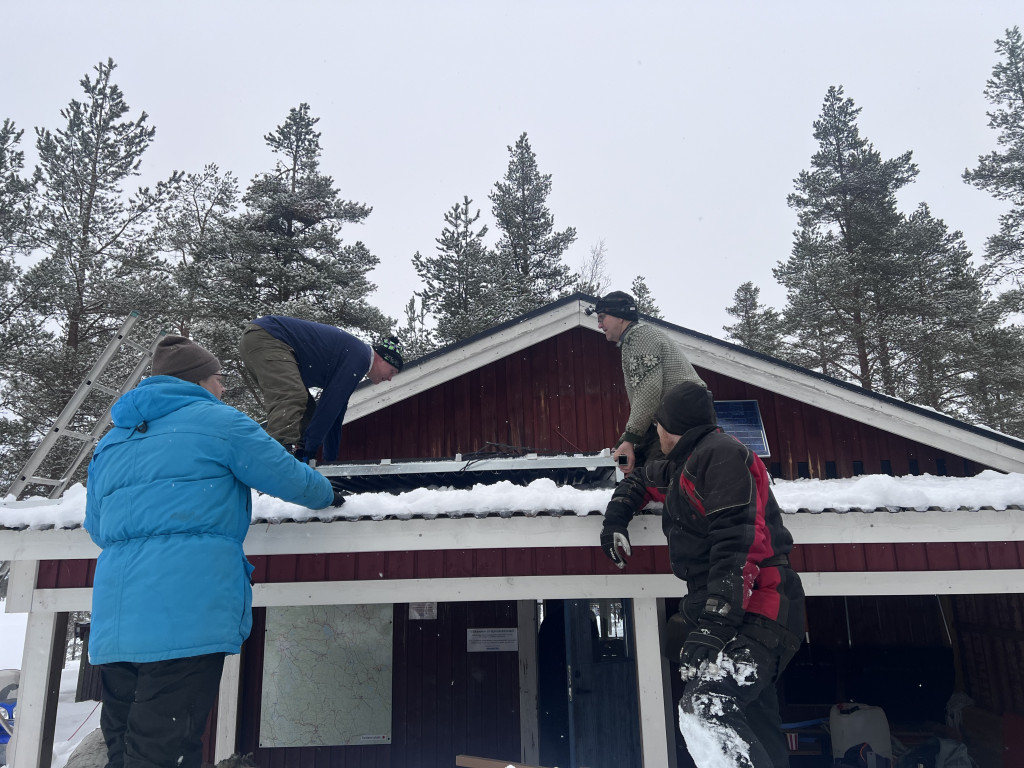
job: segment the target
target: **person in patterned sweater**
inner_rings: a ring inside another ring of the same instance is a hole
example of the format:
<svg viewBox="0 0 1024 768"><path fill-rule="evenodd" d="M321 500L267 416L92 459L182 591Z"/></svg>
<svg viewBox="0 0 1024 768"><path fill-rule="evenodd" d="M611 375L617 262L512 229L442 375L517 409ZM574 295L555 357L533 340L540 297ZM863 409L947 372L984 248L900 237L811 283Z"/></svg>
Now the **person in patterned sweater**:
<svg viewBox="0 0 1024 768"><path fill-rule="evenodd" d="M604 333L608 341L616 343L620 348L626 393L630 403L630 413L625 430L616 443L613 455L624 474L628 474L651 458L660 455L653 417L664 395L675 386L685 381L690 381L706 387L681 349L661 329L640 322L635 298L624 292L614 291L598 300L593 310L598 316L598 326Z"/></svg>
<svg viewBox="0 0 1024 768"><path fill-rule="evenodd" d="M679 666L686 682L679 707L681 729L686 738L719 745L729 764L747 768L777 768L788 765L788 750L781 723L775 683L800 646L805 620L804 594L800 578L788 563L794 540L784 525L764 464L742 443L719 428L709 391L693 382L683 382L665 396L654 417L664 459L650 461L617 486L606 510L600 541L603 552L618 568L624 568L629 549L628 523L650 500L663 501L662 520L672 572L686 583L686 594L665 630L664 654Z"/></svg>

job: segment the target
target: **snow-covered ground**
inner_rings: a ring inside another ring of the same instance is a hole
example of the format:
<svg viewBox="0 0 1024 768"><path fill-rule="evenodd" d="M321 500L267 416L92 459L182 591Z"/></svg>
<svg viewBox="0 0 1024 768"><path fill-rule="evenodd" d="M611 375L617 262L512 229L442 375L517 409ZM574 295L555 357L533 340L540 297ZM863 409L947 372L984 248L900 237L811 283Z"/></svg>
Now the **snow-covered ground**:
<svg viewBox="0 0 1024 768"><path fill-rule="evenodd" d="M79 661L67 663L62 673L56 720L51 768L63 768L74 749L90 732L99 727L100 703L93 701L75 702L79 668ZM20 668L25 623L23 614L0 614L0 668Z"/></svg>

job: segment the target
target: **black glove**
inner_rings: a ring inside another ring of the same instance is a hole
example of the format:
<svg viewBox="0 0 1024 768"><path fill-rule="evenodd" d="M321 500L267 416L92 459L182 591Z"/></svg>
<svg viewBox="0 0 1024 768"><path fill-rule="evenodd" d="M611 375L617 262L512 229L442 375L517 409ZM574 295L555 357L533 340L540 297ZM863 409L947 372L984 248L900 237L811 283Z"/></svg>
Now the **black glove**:
<svg viewBox="0 0 1024 768"><path fill-rule="evenodd" d="M665 628L662 652L665 658L676 663L680 661L683 647L688 635L693 629L694 625L686 620L685 616L681 613L676 613L669 618Z"/></svg>
<svg viewBox="0 0 1024 768"><path fill-rule="evenodd" d="M684 669L684 677L693 678L705 662L714 662L728 642L734 638L737 633L737 626L724 622L718 615L705 612L701 616L697 628L689 633L683 645L680 657L680 663Z"/></svg>
<svg viewBox="0 0 1024 768"><path fill-rule="evenodd" d="M607 557L620 569L624 568L627 563L622 554L631 555L631 548L627 528L619 526L613 526L606 523L602 531L600 539L602 549Z"/></svg>
<svg viewBox="0 0 1024 768"><path fill-rule="evenodd" d="M331 506L338 507L342 505L345 501L346 490L343 486L343 483L340 478L329 477L328 478L334 492L334 497Z"/></svg>

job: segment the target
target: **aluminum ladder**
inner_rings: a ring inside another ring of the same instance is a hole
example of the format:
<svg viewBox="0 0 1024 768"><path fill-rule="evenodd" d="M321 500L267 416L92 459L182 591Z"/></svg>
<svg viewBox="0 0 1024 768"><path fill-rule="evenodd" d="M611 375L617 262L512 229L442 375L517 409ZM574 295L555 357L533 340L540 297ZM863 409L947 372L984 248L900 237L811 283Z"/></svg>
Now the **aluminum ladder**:
<svg viewBox="0 0 1024 768"><path fill-rule="evenodd" d="M110 410L119 396L136 385L151 362L156 347L166 335L166 331L159 332L148 348L129 340L128 336L141 317L139 312L133 310L99 357L83 381L41 441L7 491L7 495L18 498L28 486L39 485L51 487L49 498L55 499L60 497L83 460L88 456L111 423ZM40 477L35 475L48 454L62 437L79 441L81 446L69 466L59 478ZM110 401L88 434L66 428L93 390L109 395ZM98 379L123 348L128 347L142 356L120 387L110 387L100 383Z"/></svg>

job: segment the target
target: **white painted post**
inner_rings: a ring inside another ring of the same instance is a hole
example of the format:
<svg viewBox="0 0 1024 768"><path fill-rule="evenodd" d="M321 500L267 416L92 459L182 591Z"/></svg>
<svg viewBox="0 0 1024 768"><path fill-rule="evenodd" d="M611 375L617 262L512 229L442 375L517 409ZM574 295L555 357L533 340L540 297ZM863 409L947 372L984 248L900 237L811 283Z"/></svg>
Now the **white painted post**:
<svg viewBox="0 0 1024 768"><path fill-rule="evenodd" d="M671 697L666 695L668 688L661 651L660 632L664 611L659 611L658 599L654 598L635 598L633 602L642 747L644 768L675 768L675 752L674 739L670 741L674 731L670 730L667 713L671 708Z"/></svg>
<svg viewBox="0 0 1024 768"><path fill-rule="evenodd" d="M41 755L44 744L52 745L54 721L47 723L48 696L54 652L54 643L58 621L67 621L67 613L30 612L27 621L25 646L17 709L17 717L14 738L9 746L8 763L13 768L40 768L50 765L52 754ZM51 733L46 737L47 727Z"/></svg>
<svg viewBox="0 0 1024 768"><path fill-rule="evenodd" d="M236 753L238 718L238 703L240 676L240 654L230 654L225 657L223 670L219 688L215 740L215 761L219 762Z"/></svg>
<svg viewBox="0 0 1024 768"><path fill-rule="evenodd" d="M7 613L28 613L32 608L33 590L35 589L38 570L38 560L16 560L11 563L7 596L5 609Z"/></svg>
<svg viewBox="0 0 1024 768"><path fill-rule="evenodd" d="M538 679L538 647L537 604L536 600L518 600L517 604L518 622L518 640L520 703L521 761L526 764L539 765Z"/></svg>

